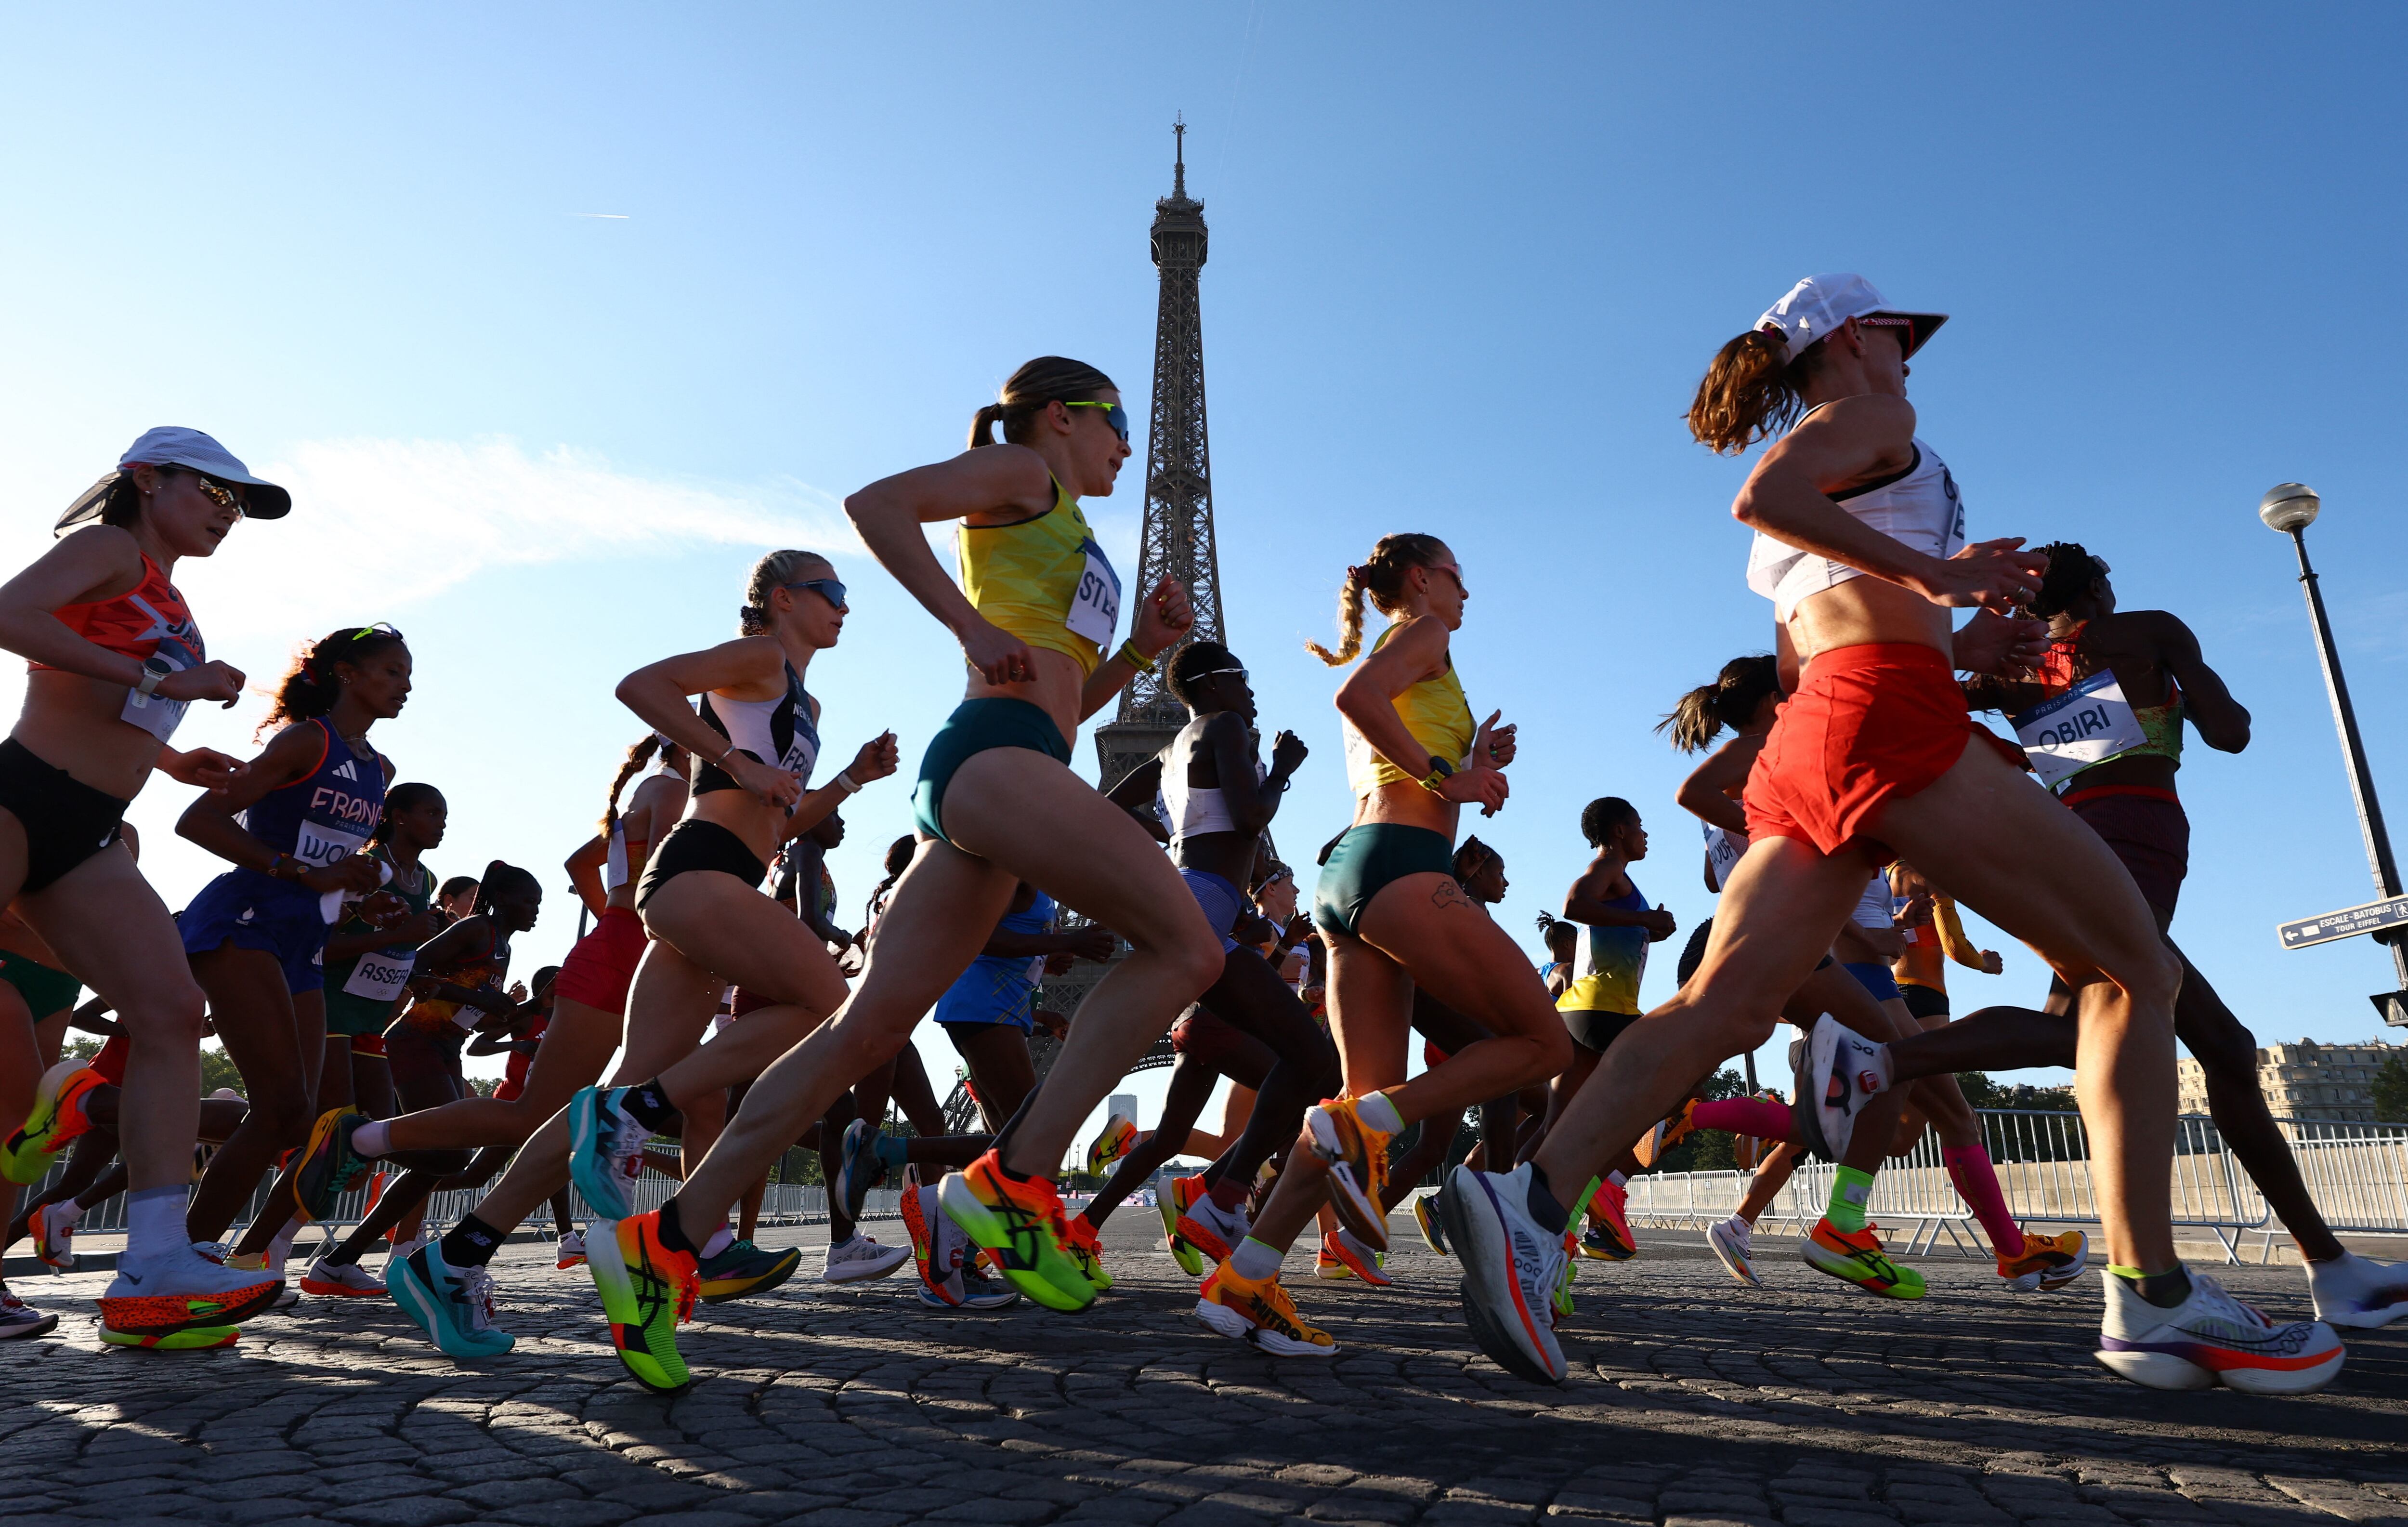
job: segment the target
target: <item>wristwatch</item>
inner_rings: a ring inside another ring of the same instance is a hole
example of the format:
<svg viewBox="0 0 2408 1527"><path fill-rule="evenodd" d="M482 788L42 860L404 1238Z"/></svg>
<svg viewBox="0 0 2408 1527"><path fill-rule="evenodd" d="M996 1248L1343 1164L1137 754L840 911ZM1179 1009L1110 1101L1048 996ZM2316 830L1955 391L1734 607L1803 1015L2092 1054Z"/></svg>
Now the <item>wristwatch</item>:
<svg viewBox="0 0 2408 1527"><path fill-rule="evenodd" d="M1423 787L1434 794L1441 794L1443 784L1455 771L1454 766L1444 759L1432 755L1429 759L1432 771L1419 782Z"/></svg>
<svg viewBox="0 0 2408 1527"><path fill-rule="evenodd" d="M154 696L161 683L178 670L175 666L165 659L154 655L146 659L142 665L142 675L134 687L143 697Z"/></svg>

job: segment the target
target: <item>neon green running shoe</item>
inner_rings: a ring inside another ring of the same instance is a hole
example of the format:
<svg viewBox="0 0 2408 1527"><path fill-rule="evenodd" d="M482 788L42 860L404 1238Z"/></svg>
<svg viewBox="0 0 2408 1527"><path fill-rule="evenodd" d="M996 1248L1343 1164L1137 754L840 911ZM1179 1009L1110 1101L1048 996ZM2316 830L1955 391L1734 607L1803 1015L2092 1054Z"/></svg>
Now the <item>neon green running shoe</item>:
<svg viewBox="0 0 2408 1527"><path fill-rule="evenodd" d="M692 1376L676 1345L676 1326L691 1317L700 1285L695 1256L668 1249L660 1241L659 1210L595 1227L605 1233L589 1235L588 1264L610 1323L613 1346L625 1367L643 1387L655 1392L676 1394L692 1386Z"/></svg>
<svg viewBox="0 0 2408 1527"><path fill-rule="evenodd" d="M1073 1312L1088 1306L1097 1291L1067 1245L1069 1236L1057 1190L1050 1180L1037 1176L1016 1181L1003 1171L996 1152L991 1149L965 1169L945 1176L939 1196L945 1213L977 1244L990 1250L1007 1280L1032 1300L1052 1309Z"/></svg>

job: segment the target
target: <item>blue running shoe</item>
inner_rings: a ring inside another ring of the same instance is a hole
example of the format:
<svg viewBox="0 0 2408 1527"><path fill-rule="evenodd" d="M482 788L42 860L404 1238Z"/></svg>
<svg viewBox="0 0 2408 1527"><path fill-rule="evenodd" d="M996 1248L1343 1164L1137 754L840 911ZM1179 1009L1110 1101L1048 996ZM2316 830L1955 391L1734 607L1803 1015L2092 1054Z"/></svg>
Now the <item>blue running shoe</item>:
<svg viewBox="0 0 2408 1527"><path fill-rule="evenodd" d="M481 1358L507 1353L514 1345L514 1336L493 1327L492 1277L483 1266L452 1269L442 1260L438 1243L429 1243L388 1269L386 1282L393 1301L416 1323L422 1327L443 1353L453 1358Z"/></svg>
<svg viewBox="0 0 2408 1527"><path fill-rule="evenodd" d="M882 1182L886 1167L876 1152L877 1132L868 1119L857 1118L848 1125L842 1138L840 1166L836 1184L837 1196L848 1218L858 1219L869 1189Z"/></svg>
<svg viewBox="0 0 2408 1527"><path fill-rule="evenodd" d="M622 1102L629 1088L592 1087L578 1091L567 1107L571 1137L570 1172L573 1183L597 1218L616 1220L632 1217L636 1212L627 1192L643 1170L643 1145L652 1132L624 1111Z"/></svg>

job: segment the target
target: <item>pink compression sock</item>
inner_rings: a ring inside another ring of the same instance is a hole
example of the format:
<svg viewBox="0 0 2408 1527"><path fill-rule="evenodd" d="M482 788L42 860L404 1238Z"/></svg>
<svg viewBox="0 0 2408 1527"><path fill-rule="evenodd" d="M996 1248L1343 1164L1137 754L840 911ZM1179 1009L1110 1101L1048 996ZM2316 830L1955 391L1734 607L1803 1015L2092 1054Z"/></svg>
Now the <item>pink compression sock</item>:
<svg viewBox="0 0 2408 1527"><path fill-rule="evenodd" d="M1791 1109L1785 1104L1754 1097L1700 1102L1691 1115L1695 1126L1776 1140L1787 1140L1792 1127Z"/></svg>
<svg viewBox="0 0 2408 1527"><path fill-rule="evenodd" d="M1943 1147L1941 1158L1958 1194L1972 1210L1990 1241L1997 1256L2010 1260L2022 1254L2026 1246L2023 1232L2006 1204L1986 1149L1979 1145L1961 1148Z"/></svg>

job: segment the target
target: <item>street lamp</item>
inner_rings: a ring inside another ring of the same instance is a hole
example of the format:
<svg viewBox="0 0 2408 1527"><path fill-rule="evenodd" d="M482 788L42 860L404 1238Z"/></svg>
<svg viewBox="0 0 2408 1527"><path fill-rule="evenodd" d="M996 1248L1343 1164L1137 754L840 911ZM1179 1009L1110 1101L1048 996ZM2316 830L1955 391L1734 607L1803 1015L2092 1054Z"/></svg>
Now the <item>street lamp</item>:
<svg viewBox="0 0 2408 1527"><path fill-rule="evenodd" d="M2330 702L2349 771L2351 788L2365 848L2381 901L2364 907L2319 919L2325 928L2305 927L2306 937L2295 938L2290 929L2283 934L2287 947L2350 933L2365 930L2388 945L2401 989L2370 997L2387 1025L2408 1027L2408 904L2401 903L2401 884L2318 583L2304 543L2304 532L2320 512L2320 497L2304 483L2289 483L2276 485L2262 497L2258 512L2267 526L2292 538Z"/></svg>

